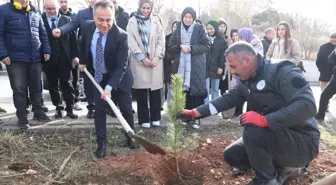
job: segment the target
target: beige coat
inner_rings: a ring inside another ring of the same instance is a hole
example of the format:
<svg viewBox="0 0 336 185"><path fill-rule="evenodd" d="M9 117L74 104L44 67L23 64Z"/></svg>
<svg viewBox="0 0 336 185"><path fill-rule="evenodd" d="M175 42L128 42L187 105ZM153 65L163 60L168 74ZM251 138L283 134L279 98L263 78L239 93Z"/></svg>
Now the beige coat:
<svg viewBox="0 0 336 185"><path fill-rule="evenodd" d="M134 16L130 18L127 28L128 35L128 39L130 50L130 64L132 72L134 78L134 82L133 89L148 89L155 90L163 88L164 73L163 70L163 59L165 51L165 38L163 26L159 17L153 14L150 19L151 19L151 27L149 45L148 47L149 51L149 60L153 61L157 66L153 68L146 68L143 63L137 60L135 54L141 53L145 53L144 49L138 29L137 19Z"/></svg>
<svg viewBox="0 0 336 185"><path fill-rule="evenodd" d="M295 64L297 64L300 62L301 58L301 50L300 45L297 40L293 39L289 39L288 42L287 54L285 51L284 42L283 40L282 42L278 39L274 39L271 44L266 55L266 59L269 60L274 61L278 61L283 59L287 59Z"/></svg>

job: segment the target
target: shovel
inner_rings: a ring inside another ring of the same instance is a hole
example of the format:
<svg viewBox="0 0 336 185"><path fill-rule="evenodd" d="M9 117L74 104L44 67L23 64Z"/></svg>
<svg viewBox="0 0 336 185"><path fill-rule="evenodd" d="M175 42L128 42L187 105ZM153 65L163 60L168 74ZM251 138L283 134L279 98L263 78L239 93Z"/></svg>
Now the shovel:
<svg viewBox="0 0 336 185"><path fill-rule="evenodd" d="M120 111L116 106L113 101L109 98L106 99L106 100L109 105L110 106L117 117L117 118L126 132L129 137L136 143L143 146L147 152L154 154L158 154L165 155L166 153L166 151L164 149L157 145L151 142L140 136L136 135L134 131L129 125L122 115ZM84 71L89 78L99 91L101 93L103 93L104 92L101 86L97 83L89 72L85 67L84 70Z"/></svg>
<svg viewBox="0 0 336 185"><path fill-rule="evenodd" d="M234 113L235 113L236 107L232 108L228 110L222 112L221 115L222 113L222 118L224 119L228 119L232 117L233 117ZM230 67L228 66L227 65L228 69L228 88L229 90L233 88L231 86L231 82L230 80L231 76ZM226 94L228 91L227 89ZM224 75L226 75L225 73Z"/></svg>

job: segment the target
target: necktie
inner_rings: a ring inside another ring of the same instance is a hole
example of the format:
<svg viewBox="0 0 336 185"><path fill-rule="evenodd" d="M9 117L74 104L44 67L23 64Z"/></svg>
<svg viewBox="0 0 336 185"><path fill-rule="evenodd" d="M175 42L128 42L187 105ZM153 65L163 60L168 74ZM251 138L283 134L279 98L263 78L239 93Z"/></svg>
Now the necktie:
<svg viewBox="0 0 336 185"><path fill-rule="evenodd" d="M102 81L104 69L104 52L102 42L102 38L103 34L99 32L99 38L97 39L96 50L96 55L95 68L95 72L94 79L95 77L96 82L100 83Z"/></svg>
<svg viewBox="0 0 336 185"><path fill-rule="evenodd" d="M53 18L51 19L52 23L52 30L55 29L56 29L56 27L55 20L57 19Z"/></svg>

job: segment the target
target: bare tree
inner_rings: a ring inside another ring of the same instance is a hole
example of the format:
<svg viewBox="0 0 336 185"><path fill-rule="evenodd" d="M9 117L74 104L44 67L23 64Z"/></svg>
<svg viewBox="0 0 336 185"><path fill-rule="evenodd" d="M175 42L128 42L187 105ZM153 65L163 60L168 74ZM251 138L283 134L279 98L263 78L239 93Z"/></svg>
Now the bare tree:
<svg viewBox="0 0 336 185"><path fill-rule="evenodd" d="M73 7L75 7L79 9L79 10L81 9L88 8L90 5L89 0L73 0L75 1L70 1L70 5Z"/></svg>
<svg viewBox="0 0 336 185"><path fill-rule="evenodd" d="M160 15L161 12L162 14L162 9L164 6L164 0L153 0L153 7L154 5L153 10L153 12L159 15Z"/></svg>

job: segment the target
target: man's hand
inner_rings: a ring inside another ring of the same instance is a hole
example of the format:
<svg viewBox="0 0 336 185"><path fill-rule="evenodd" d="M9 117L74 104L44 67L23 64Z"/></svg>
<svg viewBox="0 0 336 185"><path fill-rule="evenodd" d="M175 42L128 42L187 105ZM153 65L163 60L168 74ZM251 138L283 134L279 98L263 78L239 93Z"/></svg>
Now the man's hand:
<svg viewBox="0 0 336 185"><path fill-rule="evenodd" d="M53 30L52 33L55 38L59 38L61 35L61 30L57 28Z"/></svg>
<svg viewBox="0 0 336 185"><path fill-rule="evenodd" d="M50 59L50 54L44 54L44 61L49 61Z"/></svg>
<svg viewBox="0 0 336 185"><path fill-rule="evenodd" d="M180 119L186 121L190 121L195 119L196 115L196 114L194 110L190 110L184 109L182 111L177 113L176 115L176 119Z"/></svg>
<svg viewBox="0 0 336 185"><path fill-rule="evenodd" d="M269 127L268 122L266 118L266 116L261 115L253 111L251 111L244 113L240 118L240 124L243 126L248 124L258 126L256 127L267 128Z"/></svg>
<svg viewBox="0 0 336 185"><path fill-rule="evenodd" d="M105 100L110 99L111 99L111 91L109 89L105 89L103 93L101 93L101 98Z"/></svg>
<svg viewBox="0 0 336 185"><path fill-rule="evenodd" d="M217 70L217 74L220 75L223 73L223 69L222 68L218 68Z"/></svg>
<svg viewBox="0 0 336 185"><path fill-rule="evenodd" d="M2 62L6 65L10 65L11 63L11 61L9 57L7 57L3 59Z"/></svg>
<svg viewBox="0 0 336 185"><path fill-rule="evenodd" d="M79 59L77 57L73 59L72 62L72 67L75 68L79 63Z"/></svg>
<svg viewBox="0 0 336 185"><path fill-rule="evenodd" d="M80 64L79 65L79 70L82 72L84 72L84 68L86 68L86 65Z"/></svg>

